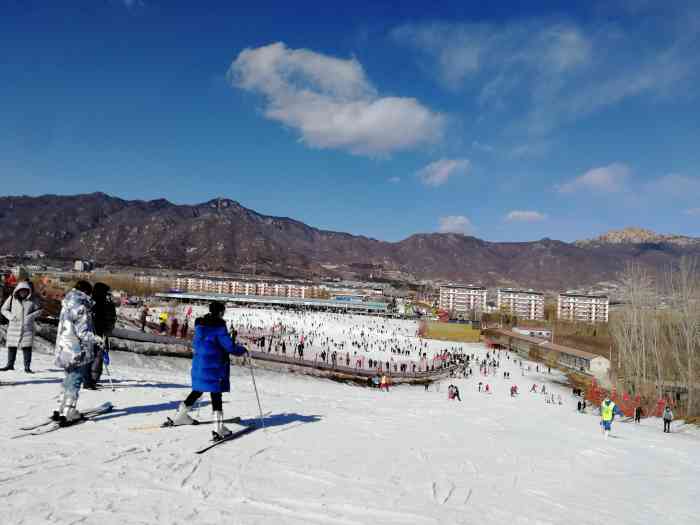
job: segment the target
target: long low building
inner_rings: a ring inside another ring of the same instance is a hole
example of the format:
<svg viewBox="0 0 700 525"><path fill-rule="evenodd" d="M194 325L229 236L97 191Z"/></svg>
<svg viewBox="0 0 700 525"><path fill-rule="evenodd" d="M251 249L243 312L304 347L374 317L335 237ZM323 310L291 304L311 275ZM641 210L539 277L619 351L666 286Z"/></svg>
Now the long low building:
<svg viewBox="0 0 700 525"><path fill-rule="evenodd" d="M240 295L215 293L180 292L156 293L157 298L185 301L219 301L241 305L262 306L274 306L292 308L311 308L321 310L328 310L350 312L385 314L387 310L387 304L379 302L342 301L319 299L308 299L281 297Z"/></svg>
<svg viewBox="0 0 700 525"><path fill-rule="evenodd" d="M577 371L592 374L598 378L607 380L607 376L610 368L610 363L609 359L590 352L556 344L534 337L503 329L489 329L485 335L486 343L492 347L503 348L517 353L522 357L528 359L547 361L548 357L553 354L558 364Z"/></svg>

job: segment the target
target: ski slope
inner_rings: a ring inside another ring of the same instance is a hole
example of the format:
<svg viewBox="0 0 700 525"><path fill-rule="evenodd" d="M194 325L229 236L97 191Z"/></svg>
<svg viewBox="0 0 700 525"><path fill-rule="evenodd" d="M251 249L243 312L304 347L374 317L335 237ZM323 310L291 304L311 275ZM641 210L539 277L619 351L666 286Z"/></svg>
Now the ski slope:
<svg viewBox="0 0 700 525"><path fill-rule="evenodd" d="M558 385L560 375L525 375L506 358L498 376L486 379L495 388L492 395L477 392L478 366L472 378L452 380L460 389L463 402L447 401L447 382L426 392L422 387L396 387L388 393L301 376L258 371L256 375L267 427L198 456L193 453L209 440L210 425L171 429L147 428L162 421L189 392L189 361L171 358L149 358L113 352L112 372L117 390L87 391L81 396L79 408L112 401L116 410L93 421L45 435L10 439L23 426L51 412L62 373L53 369L51 356L34 353L34 376L20 371L2 373L0 389L0 524L266 524L563 524L692 524L700 520L700 436L674 422L674 434L662 434L660 420L646 420L640 425L615 423L611 439L603 439L596 416L578 414L568 388ZM258 415L249 369L232 368L233 393L225 395L225 415L252 420ZM564 405L545 405L544 396L527 392L532 384L546 381L549 389L562 395ZM522 392L518 398L509 397L510 382L500 378L507 369ZM207 405L199 410L201 420L212 420ZM466 345L470 352L486 352L480 345Z"/></svg>

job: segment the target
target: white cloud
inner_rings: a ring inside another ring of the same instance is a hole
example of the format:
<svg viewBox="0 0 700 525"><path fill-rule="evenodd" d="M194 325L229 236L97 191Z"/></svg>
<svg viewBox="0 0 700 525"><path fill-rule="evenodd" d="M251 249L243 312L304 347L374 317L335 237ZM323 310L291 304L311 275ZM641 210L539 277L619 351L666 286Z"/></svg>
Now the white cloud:
<svg viewBox="0 0 700 525"><path fill-rule="evenodd" d="M536 20L496 25L491 24L438 22L423 24L407 24L394 29L391 34L398 42L414 47L435 60L441 80L449 87L458 88L466 79L487 72L494 83L511 84L508 80L511 72L523 67L544 71L561 72L576 68L590 60L591 43L579 28L571 24Z"/></svg>
<svg viewBox="0 0 700 525"><path fill-rule="evenodd" d="M471 234L474 232L474 228L470 220L466 216L459 215L455 216L448 216L440 217L439 222L439 232L444 233L450 233Z"/></svg>
<svg viewBox="0 0 700 525"><path fill-rule="evenodd" d="M513 210L506 215L505 220L509 222L536 222L544 220L547 218L546 214L537 211L517 210Z"/></svg>
<svg viewBox="0 0 700 525"><path fill-rule="evenodd" d="M509 155L514 158L524 158L541 157L547 155L552 148L552 144L547 141L540 141L536 142L521 144L517 145L510 149Z"/></svg>
<svg viewBox="0 0 700 525"><path fill-rule="evenodd" d="M681 199L691 198L698 199L700 196L700 178L696 177L691 177L679 174L669 174L653 180L644 185L643 191L652 196L663 195L669 197Z"/></svg>
<svg viewBox="0 0 700 525"><path fill-rule="evenodd" d="M592 169L580 176L568 182L558 186L557 188L560 193L571 193L583 190L607 193L614 193L623 191L626 187L626 183L631 173L630 168L624 164L618 163L614 163L607 166Z"/></svg>
<svg viewBox="0 0 700 525"><path fill-rule="evenodd" d="M425 185L436 187L445 184L450 178L458 175L467 174L470 168L470 161L466 159L442 159L431 163L420 170L417 175Z"/></svg>
<svg viewBox="0 0 700 525"><path fill-rule="evenodd" d="M397 97L380 97L366 76L362 65L355 59L341 59L304 49L288 49L283 42L261 47L243 50L233 62L229 70L229 77L233 84L243 89L261 94L266 98L265 116L299 131L302 141L310 147L340 149L359 155L382 156L398 151L411 149L423 144L436 142L441 139L445 125L445 117L432 111L413 98Z"/></svg>
<svg viewBox="0 0 700 525"><path fill-rule="evenodd" d="M463 90L478 103L482 112L495 112L509 119L512 127L536 135L547 134L558 126L584 117L632 97L667 97L672 94L693 92L700 67L700 10L689 2L686 8L668 8L668 16L651 13L632 24L620 25L606 17L588 24L543 17L499 23L467 23L437 22L401 25L391 32L394 40L418 51L427 67L450 90ZM654 31L654 39L649 39L650 31Z"/></svg>
<svg viewBox="0 0 700 525"><path fill-rule="evenodd" d="M489 144L484 143L477 141L473 141L471 146L475 150L480 151L486 153L495 153L497 149L493 146Z"/></svg>
<svg viewBox="0 0 700 525"><path fill-rule="evenodd" d="M700 216L700 208L692 208L685 210L685 214L691 216Z"/></svg>
<svg viewBox="0 0 700 525"><path fill-rule="evenodd" d="M400 182L401 180L401 178L397 176L393 176L388 179L388 182L395 184Z"/></svg>

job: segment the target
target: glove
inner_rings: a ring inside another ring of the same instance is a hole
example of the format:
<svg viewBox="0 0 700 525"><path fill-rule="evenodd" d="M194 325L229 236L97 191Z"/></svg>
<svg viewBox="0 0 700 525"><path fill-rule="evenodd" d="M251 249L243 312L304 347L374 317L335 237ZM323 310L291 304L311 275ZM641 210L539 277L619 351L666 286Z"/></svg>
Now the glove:
<svg viewBox="0 0 700 525"><path fill-rule="evenodd" d="M105 338L102 336L94 334L94 342L99 345L102 346L104 346L105 342Z"/></svg>

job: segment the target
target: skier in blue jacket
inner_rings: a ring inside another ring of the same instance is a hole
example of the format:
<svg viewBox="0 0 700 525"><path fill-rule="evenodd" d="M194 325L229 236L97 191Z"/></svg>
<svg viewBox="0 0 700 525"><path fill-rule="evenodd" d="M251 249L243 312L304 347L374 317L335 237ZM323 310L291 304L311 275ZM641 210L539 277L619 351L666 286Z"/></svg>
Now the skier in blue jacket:
<svg viewBox="0 0 700 525"><path fill-rule="evenodd" d="M195 322L195 331L193 339L192 382L192 391L184 402L180 404L177 412L172 422L176 426L180 425L197 424L189 414L189 410L205 391L210 393L215 424L215 437L222 438L230 435L231 431L224 426L223 421L222 392L230 392L230 370L229 353L237 356L248 355L246 348L233 342L229 334L224 319L225 307L223 303L215 301L209 304L209 313L203 317L197 318Z"/></svg>

